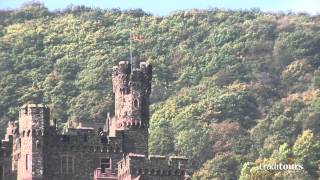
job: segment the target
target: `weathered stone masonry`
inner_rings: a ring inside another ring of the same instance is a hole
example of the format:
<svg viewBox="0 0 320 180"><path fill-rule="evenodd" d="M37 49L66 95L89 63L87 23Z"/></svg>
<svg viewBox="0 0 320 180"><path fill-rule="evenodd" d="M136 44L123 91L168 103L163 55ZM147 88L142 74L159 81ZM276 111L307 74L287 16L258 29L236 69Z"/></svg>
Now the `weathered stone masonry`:
<svg viewBox="0 0 320 180"><path fill-rule="evenodd" d="M21 107L19 115L19 121L9 122L7 130L6 136L0 143L0 180L112 180L128 180L132 179L147 180L181 180L186 179L187 159L180 157L148 156L149 97L151 90L152 68L149 64L142 62L139 68L132 69L127 62L121 61L118 66L114 66L112 75L113 85L113 90L115 97L115 114L111 118L106 116L106 123L89 126L82 126L81 124L69 126L63 134L58 131L56 121L50 121L50 111L47 106L39 104L28 104Z"/></svg>

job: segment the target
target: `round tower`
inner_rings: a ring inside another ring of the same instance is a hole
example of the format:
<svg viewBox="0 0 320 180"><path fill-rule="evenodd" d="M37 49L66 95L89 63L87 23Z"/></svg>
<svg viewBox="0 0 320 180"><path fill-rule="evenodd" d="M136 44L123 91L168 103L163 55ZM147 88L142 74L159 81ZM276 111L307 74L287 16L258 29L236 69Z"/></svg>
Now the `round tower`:
<svg viewBox="0 0 320 180"><path fill-rule="evenodd" d="M149 98L151 90L152 70L152 66L144 62L141 62L139 68L131 69L129 62L121 61L118 66L114 66L112 75L113 85L113 90L115 97L115 116L111 123L111 131L123 131L125 137L125 141L129 141L124 143L127 148L127 151L133 152L142 153L146 154L148 139L149 111Z"/></svg>
<svg viewBox="0 0 320 180"><path fill-rule="evenodd" d="M151 90L152 69L150 65L144 62L140 62L140 68L135 69L131 70L130 64L124 61L120 61L119 66L114 66L113 69L112 79L113 81L113 90L115 97L115 117L117 121L116 124L118 130L128 129L132 127L137 127L144 128L148 127L149 121L149 98Z"/></svg>

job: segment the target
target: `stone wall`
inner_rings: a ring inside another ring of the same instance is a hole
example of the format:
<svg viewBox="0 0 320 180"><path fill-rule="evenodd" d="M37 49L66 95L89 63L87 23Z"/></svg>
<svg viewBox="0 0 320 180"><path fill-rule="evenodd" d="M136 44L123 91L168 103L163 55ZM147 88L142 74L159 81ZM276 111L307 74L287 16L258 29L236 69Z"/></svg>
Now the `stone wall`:
<svg viewBox="0 0 320 180"><path fill-rule="evenodd" d="M12 151L12 146L13 142L11 137L9 140L0 140L0 180L16 180L16 172L12 171L12 157L11 159Z"/></svg>
<svg viewBox="0 0 320 180"><path fill-rule="evenodd" d="M176 157L156 156L149 156L147 159L145 155L138 154L134 154L130 153L124 158L119 162L118 167L119 170L118 175L118 179L121 180L139 178L139 180L160 180L158 179L165 180L185 180L186 171L187 159L182 157Z"/></svg>
<svg viewBox="0 0 320 180"><path fill-rule="evenodd" d="M94 172L97 168L101 168L101 159L110 159L110 168L106 169L110 175L116 173L117 169L117 162L120 161L123 156L122 140L122 136L115 138L110 138L104 135L99 133L92 129L77 129L79 130L72 129L72 135L67 134L63 135L58 134L56 135L50 135L48 138L47 161L46 167L50 180L88 180L94 178ZM62 161L68 161L66 166L62 165ZM78 135L74 135L75 131L78 131Z"/></svg>

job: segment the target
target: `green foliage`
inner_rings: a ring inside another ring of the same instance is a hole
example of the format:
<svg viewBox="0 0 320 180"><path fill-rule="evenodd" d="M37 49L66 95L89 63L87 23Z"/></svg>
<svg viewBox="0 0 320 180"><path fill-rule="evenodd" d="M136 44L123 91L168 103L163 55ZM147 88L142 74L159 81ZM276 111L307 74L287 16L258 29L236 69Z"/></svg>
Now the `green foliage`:
<svg viewBox="0 0 320 180"><path fill-rule="evenodd" d="M320 146L319 142L319 137L315 137L313 132L310 130L306 130L297 138L292 147L290 147L285 143L279 146L279 148L274 150L270 157L261 159L257 159L255 163L251 162L245 163L242 167L240 179L246 180L249 179L297 179L316 179L317 175L319 158L319 150ZM275 165L277 164L296 165L300 165L303 169L293 170L269 170L261 168L265 165Z"/></svg>
<svg viewBox="0 0 320 180"><path fill-rule="evenodd" d="M41 3L30 3L17 10L11 11L0 11L0 132L2 136L7 122L18 118L18 107L27 102L43 102L49 105L52 111L51 116L62 123L73 117L81 121L97 121L104 122L108 112L113 113L113 97L111 79L111 68L121 60L127 60L129 56L128 41L130 30L145 37L144 43L133 43L134 62L147 61L153 65L153 84L151 98L151 111L149 143L150 153L186 155L190 160L191 170L198 179L233 179L240 176L240 168L242 179L249 179L254 171L261 177L267 177L267 172L258 171L252 163L243 163L264 159L279 160L287 155L285 149L289 149L307 167L306 171L277 173L273 175L279 179L286 177L305 179L315 176L315 164L319 159L317 145L311 142L318 138L320 128L319 121L320 100L319 95L320 35L319 16L263 13L256 9L243 11L226 11L217 9L181 11L173 13L165 17L157 17L144 12L140 9L122 11L118 9L106 10L81 6L71 6L61 11L51 12ZM308 129L312 130L314 135L304 133L299 139L307 139L306 145L303 140L297 140L298 135ZM283 149L283 144L289 145Z"/></svg>
<svg viewBox="0 0 320 180"><path fill-rule="evenodd" d="M228 180L236 180L238 176L240 168L240 158L236 156L232 155L220 155L215 157L215 158L204 163L203 167L193 175L193 179L198 180L211 180L215 179Z"/></svg>
<svg viewBox="0 0 320 180"><path fill-rule="evenodd" d="M316 137L312 131L310 130L305 130L302 135L298 137L292 149L293 153L296 158L296 162L303 164L304 167L311 175L316 176L316 171L318 171L318 167L320 158L320 148L319 137Z"/></svg>

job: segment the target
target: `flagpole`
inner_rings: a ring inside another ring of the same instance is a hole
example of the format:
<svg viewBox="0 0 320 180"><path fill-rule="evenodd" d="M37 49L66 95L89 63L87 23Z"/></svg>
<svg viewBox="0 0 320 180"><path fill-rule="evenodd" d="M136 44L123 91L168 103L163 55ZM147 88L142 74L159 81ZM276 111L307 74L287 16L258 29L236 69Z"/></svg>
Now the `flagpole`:
<svg viewBox="0 0 320 180"><path fill-rule="evenodd" d="M130 30L130 60L131 72L131 74L133 70L133 66L132 55L132 33Z"/></svg>

